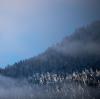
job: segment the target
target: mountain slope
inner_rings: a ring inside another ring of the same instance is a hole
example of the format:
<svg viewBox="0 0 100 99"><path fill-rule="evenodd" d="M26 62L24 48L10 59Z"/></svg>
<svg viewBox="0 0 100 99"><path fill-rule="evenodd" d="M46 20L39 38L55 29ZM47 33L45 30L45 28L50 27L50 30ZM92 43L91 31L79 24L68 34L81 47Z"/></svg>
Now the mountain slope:
<svg viewBox="0 0 100 99"><path fill-rule="evenodd" d="M33 75L34 72L68 72L70 73L74 71L80 71L85 68L91 68L96 69L96 68L100 69L100 21L97 21L85 27L80 28L74 32L71 36L64 38L62 42L53 46L49 48L43 53L40 55L36 57L34 57L30 59L18 62L11 66L6 67L5 69L1 71L1 74L12 77L17 77L15 78L23 77L27 77Z"/></svg>

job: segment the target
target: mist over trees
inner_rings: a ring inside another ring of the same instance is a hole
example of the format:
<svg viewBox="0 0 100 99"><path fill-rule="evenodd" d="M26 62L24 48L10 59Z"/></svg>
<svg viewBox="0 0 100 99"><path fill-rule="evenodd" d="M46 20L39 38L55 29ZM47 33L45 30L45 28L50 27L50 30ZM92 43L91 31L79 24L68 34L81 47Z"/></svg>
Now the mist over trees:
<svg viewBox="0 0 100 99"><path fill-rule="evenodd" d="M80 74L80 73L78 74L74 73L71 75L66 75L64 78L64 75L60 74L53 74L55 73L50 74L49 72L45 74L38 73L34 74L31 80L33 81L30 84L27 79L17 79L1 76L0 77L0 99L99 99L100 97L100 81L97 86L93 86L95 85L95 80L91 82L94 84L93 85L87 86L83 81L84 75L88 76L87 75L89 72L89 75L94 74L95 74L95 71L89 70L85 70L85 71L81 73L82 77L83 76L80 80L78 77ZM100 71L97 71L96 75L100 77ZM90 81L92 80L88 78L86 78L86 83L88 79ZM77 80L81 81L83 82L78 83ZM89 82L90 85L92 83L90 82ZM37 82L40 81L39 83ZM42 83L41 81L42 79Z"/></svg>

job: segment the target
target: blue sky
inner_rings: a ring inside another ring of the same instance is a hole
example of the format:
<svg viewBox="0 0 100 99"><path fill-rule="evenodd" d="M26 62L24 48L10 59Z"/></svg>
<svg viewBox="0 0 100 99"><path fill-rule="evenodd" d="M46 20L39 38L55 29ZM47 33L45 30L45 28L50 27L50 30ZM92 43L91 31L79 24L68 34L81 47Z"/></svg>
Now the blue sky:
<svg viewBox="0 0 100 99"><path fill-rule="evenodd" d="M64 37L71 34L75 29L79 27L87 24L95 20L99 20L100 18L100 10L99 12L100 6L100 0L0 0L0 66L2 67L7 65L8 64L12 64L15 62L20 61L18 60L29 58L37 55L41 53L46 50L49 46L51 46L56 43L61 41Z"/></svg>

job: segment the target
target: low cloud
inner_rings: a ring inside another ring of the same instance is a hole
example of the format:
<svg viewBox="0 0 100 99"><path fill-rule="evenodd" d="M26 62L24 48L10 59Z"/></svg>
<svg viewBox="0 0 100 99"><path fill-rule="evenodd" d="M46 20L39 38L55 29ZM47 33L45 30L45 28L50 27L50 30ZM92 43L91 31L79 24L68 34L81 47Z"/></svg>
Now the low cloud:
<svg viewBox="0 0 100 99"><path fill-rule="evenodd" d="M87 54L93 54L100 55L100 21L95 21L97 22L94 22L86 27L85 28L81 28L79 29L74 33L70 36L66 38L60 43L55 46L54 49L62 53L72 55L78 55L86 53Z"/></svg>
<svg viewBox="0 0 100 99"><path fill-rule="evenodd" d="M100 93L99 89L92 88L92 91L91 88L85 87L86 86L82 87L79 83L79 86L78 84L70 83L64 82L66 83L61 83L60 85L56 84L52 85L48 86L50 85L31 85L24 80L19 80L21 81L13 79L2 76L0 76L0 99L67 99L65 98L70 99L94 99L94 97L99 97L100 96L99 91ZM56 87L59 86L61 87L61 91L59 92L57 92ZM95 98L97 99L99 98Z"/></svg>
<svg viewBox="0 0 100 99"><path fill-rule="evenodd" d="M72 55L78 55L84 53L91 54L95 54L100 55L100 45L93 42L92 44L92 42L90 43L85 44L80 42L71 42L67 44L65 45L67 46L63 46L55 47L56 50L61 52L62 53Z"/></svg>

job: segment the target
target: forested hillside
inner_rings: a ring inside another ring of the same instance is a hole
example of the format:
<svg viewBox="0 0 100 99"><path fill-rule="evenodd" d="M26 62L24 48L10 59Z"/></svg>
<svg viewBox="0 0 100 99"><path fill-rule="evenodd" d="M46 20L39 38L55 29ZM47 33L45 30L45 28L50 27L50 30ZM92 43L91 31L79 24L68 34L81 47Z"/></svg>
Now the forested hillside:
<svg viewBox="0 0 100 99"><path fill-rule="evenodd" d="M53 46L48 48L45 52L41 54L36 57L31 58L26 60L21 61L12 65L7 66L5 69L1 70L1 74L12 77L16 78L27 77L33 75L33 73L38 72L42 73L49 72L66 72L70 73L74 71L80 71L86 68L100 69L100 21L96 21L91 24L84 27L82 27L76 30L75 31L73 34L64 38L61 43L59 43Z"/></svg>

